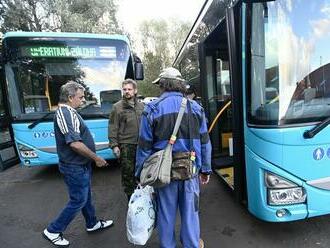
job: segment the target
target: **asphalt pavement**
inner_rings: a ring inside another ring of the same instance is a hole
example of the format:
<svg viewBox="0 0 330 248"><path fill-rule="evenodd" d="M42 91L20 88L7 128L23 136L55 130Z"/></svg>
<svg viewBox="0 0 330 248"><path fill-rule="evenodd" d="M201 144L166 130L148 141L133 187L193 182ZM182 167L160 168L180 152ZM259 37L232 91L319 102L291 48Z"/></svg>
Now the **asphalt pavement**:
<svg viewBox="0 0 330 248"><path fill-rule="evenodd" d="M205 248L236 248L244 247L263 248L288 247L292 248L311 247L330 247L330 216L317 217L310 219L287 223L269 223L261 221L250 215L244 206L236 203L227 188L217 177L213 176L209 185L202 187L200 207L201 225L201 235L205 242ZM41 236L41 232L47 225L59 212L67 201L66 189L62 178L56 166L48 167L24 168L17 165L0 173L0 248L39 248L54 247ZM106 168L95 168L93 176L93 195L97 216L105 219L110 218L114 220L115 224L112 228L93 234L86 233L83 218L80 213L70 225L64 235L71 243L70 248L117 248L136 247L128 243L126 236L125 222L127 207L127 201L120 184L120 170L116 165ZM159 247L156 229L145 247ZM179 220L177 226L179 235ZM178 248L180 246L178 237Z"/></svg>

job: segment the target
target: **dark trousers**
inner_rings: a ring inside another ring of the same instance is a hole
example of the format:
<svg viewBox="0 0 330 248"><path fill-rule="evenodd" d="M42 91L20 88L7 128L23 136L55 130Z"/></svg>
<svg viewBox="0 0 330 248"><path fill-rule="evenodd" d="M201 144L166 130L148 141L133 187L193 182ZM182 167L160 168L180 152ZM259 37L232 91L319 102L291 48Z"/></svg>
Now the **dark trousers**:
<svg viewBox="0 0 330 248"><path fill-rule="evenodd" d="M137 145L135 144L120 144L121 156L120 154L121 175L121 180L124 191L128 197L129 198L133 193L137 185L136 184L134 175L135 171L136 153L136 149Z"/></svg>
<svg viewBox="0 0 330 248"><path fill-rule="evenodd" d="M59 164L59 168L60 172L64 175L64 180L67 186L69 195L69 201L65 207L59 215L47 228L48 231L54 233L59 233L64 231L77 214L81 210L86 222L86 228L90 228L94 226L97 222L95 214L95 209L92 203L91 192L91 164L84 166L69 164Z"/></svg>

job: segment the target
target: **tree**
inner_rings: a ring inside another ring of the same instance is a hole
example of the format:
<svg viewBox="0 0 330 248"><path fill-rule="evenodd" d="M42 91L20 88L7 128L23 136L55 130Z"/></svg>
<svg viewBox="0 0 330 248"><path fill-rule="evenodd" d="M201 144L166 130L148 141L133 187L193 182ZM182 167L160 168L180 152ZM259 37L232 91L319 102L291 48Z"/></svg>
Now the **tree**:
<svg viewBox="0 0 330 248"><path fill-rule="evenodd" d="M0 0L0 14L1 32L4 32L17 30L26 31L39 31L46 30L48 26L48 18L50 14L50 11L47 11L48 1L50 0Z"/></svg>
<svg viewBox="0 0 330 248"><path fill-rule="evenodd" d="M113 0L73 0L69 1L65 0L49 0L52 6L53 14L57 19L57 25L56 29L60 31L71 32L101 33L123 33L118 23L116 16L117 10L117 6L115 5Z"/></svg>
<svg viewBox="0 0 330 248"><path fill-rule="evenodd" d="M51 31L74 32L113 33L122 33L122 31L116 17L117 7L114 2L114 0L57 0L0 0L0 14L1 32L14 31Z"/></svg>
<svg viewBox="0 0 330 248"><path fill-rule="evenodd" d="M139 92L145 96L155 96L159 95L159 88L151 84L152 81L157 78L162 69L171 66L185 39L189 31L190 25L186 22L173 19L165 20L152 20L143 22L140 27L143 61L145 69L145 79L139 83Z"/></svg>

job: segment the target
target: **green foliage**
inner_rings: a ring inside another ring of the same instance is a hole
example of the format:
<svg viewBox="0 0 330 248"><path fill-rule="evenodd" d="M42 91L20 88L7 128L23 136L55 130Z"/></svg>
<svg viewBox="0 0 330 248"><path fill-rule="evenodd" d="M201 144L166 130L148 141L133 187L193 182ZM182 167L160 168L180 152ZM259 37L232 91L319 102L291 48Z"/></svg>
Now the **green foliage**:
<svg viewBox="0 0 330 248"><path fill-rule="evenodd" d="M29 0L0 0L0 14L1 32L16 31L50 31L73 32L107 33L122 33L122 31L116 17L117 7L113 0Z"/></svg>
<svg viewBox="0 0 330 248"><path fill-rule="evenodd" d="M115 15L117 11L117 6L115 5L113 0L73 0L69 1L65 0L52 0L52 5L53 13L58 19L58 30L68 32L98 33L122 33Z"/></svg>
<svg viewBox="0 0 330 248"><path fill-rule="evenodd" d="M188 23L173 19L165 20L159 19L161 20L152 20L143 22L140 27L141 40L143 51L143 56L142 60L144 65L145 73L145 79L139 83L139 94L146 96L158 96L160 92L158 87L150 83L157 78L162 69L170 66L174 60L176 55L181 47L189 31L190 26Z"/></svg>
<svg viewBox="0 0 330 248"><path fill-rule="evenodd" d="M14 30L29 31L40 31L45 30L50 26L47 19L51 13L48 9L48 0L0 0L0 14L1 32L14 31Z"/></svg>

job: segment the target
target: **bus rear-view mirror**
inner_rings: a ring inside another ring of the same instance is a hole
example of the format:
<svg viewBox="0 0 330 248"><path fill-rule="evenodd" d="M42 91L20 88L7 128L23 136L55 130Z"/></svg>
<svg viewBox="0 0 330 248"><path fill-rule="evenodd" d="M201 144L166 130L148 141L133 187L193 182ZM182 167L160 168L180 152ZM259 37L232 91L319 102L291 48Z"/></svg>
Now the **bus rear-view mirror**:
<svg viewBox="0 0 330 248"><path fill-rule="evenodd" d="M136 62L135 65L135 79L138 80L143 80L144 78L144 68L142 63L140 62Z"/></svg>

